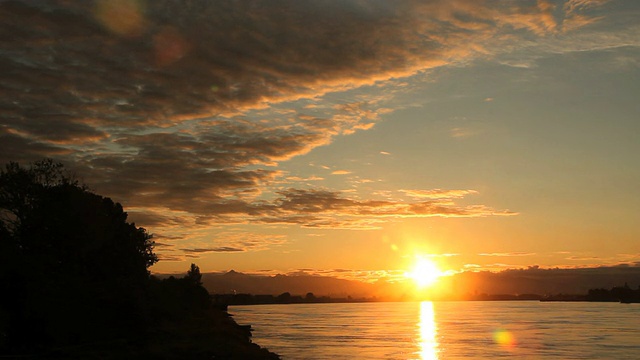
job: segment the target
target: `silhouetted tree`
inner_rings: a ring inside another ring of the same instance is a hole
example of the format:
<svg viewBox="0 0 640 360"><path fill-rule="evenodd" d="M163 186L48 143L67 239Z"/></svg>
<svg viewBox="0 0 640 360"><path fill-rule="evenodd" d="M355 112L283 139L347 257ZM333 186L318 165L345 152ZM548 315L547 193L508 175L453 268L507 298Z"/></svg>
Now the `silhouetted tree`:
<svg viewBox="0 0 640 360"><path fill-rule="evenodd" d="M609 290L601 288L597 288L599 289L589 289L586 297L588 301L618 301L618 300L614 298L611 294Z"/></svg>
<svg viewBox="0 0 640 360"><path fill-rule="evenodd" d="M288 291L277 296L277 299L279 303L290 303L291 301L292 296L291 295Z"/></svg>
<svg viewBox="0 0 640 360"><path fill-rule="evenodd" d="M187 273L186 279L194 284L201 286L202 284L202 280L201 282L202 276L199 268L196 264L192 263Z"/></svg>
<svg viewBox="0 0 640 360"><path fill-rule="evenodd" d="M618 301L625 301L634 297L634 291L629 287L628 283L625 283L624 286L613 287L610 291L612 297Z"/></svg>
<svg viewBox="0 0 640 360"><path fill-rule="evenodd" d="M141 325L143 289L149 277L148 268L157 261L150 236L144 229L126 221L127 217L120 204L91 192L63 170L62 165L45 159L26 168L10 162L0 173L0 270L1 314L6 322L0 329L4 343L0 345L11 351L38 351L116 336L129 337ZM123 330L114 334L113 329Z"/></svg>

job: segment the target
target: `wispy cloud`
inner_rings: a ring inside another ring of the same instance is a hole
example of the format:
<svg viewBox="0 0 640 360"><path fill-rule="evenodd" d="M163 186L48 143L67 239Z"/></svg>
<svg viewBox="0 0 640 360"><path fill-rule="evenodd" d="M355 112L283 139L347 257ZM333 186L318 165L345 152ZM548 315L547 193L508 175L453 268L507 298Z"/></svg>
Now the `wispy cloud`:
<svg viewBox="0 0 640 360"><path fill-rule="evenodd" d="M187 248L179 249L182 251L186 253L200 253L221 252L241 252L246 251L240 248L226 247L218 247L214 248L192 248L194 249Z"/></svg>
<svg viewBox="0 0 640 360"><path fill-rule="evenodd" d="M450 130L451 137L456 138L462 139L463 138L467 138L472 136L476 134L477 133L473 130L469 128L461 127L455 127Z"/></svg>
<svg viewBox="0 0 640 360"><path fill-rule="evenodd" d="M570 256L565 259L569 260L578 261L583 261L588 260L586 261L598 260L602 258L598 256Z"/></svg>
<svg viewBox="0 0 640 360"><path fill-rule="evenodd" d="M524 252L496 252L494 253L480 253L477 255L481 256L502 257L514 257L527 256L531 256L536 255L536 253Z"/></svg>
<svg viewBox="0 0 640 360"><path fill-rule="evenodd" d="M287 238L283 235L262 234L226 228L215 232L215 236L208 232L208 226L201 226L193 229L181 239L174 239L174 247L167 249L159 249L164 255L177 257L188 256L192 258L198 258L207 254L214 253L236 253L254 251L261 251L278 246L286 242Z"/></svg>
<svg viewBox="0 0 640 360"><path fill-rule="evenodd" d="M286 180L292 181L295 182L314 181L319 181L324 180L324 178L316 176L306 177L308 178L303 178L295 176L291 176L286 178Z"/></svg>
<svg viewBox="0 0 640 360"><path fill-rule="evenodd" d="M366 228L373 226L372 219L422 217L430 217L434 216L447 217L513 216L518 213L506 210L497 210L481 205L459 206L448 201L433 200L413 202L403 202L387 200L359 200L346 197L337 192L322 190L309 190L290 189L278 192L281 196L272 203L257 207L253 207L253 213L265 215L255 220L261 221L285 223L295 223L310 227L326 227L330 228L353 227L359 227L364 224Z"/></svg>
<svg viewBox="0 0 640 360"><path fill-rule="evenodd" d="M473 194L477 194L478 192L474 190L452 190L434 189L429 190L399 190L402 192L411 197L417 198L438 199L452 199L461 198L467 195Z"/></svg>
<svg viewBox="0 0 640 360"><path fill-rule="evenodd" d="M351 174L351 172L347 170L336 170L331 173L333 175L342 175Z"/></svg>
<svg viewBox="0 0 640 360"><path fill-rule="evenodd" d="M572 14L578 11L578 10L591 8L601 6L611 1L612 0L568 0L564 5L564 9L568 14Z"/></svg>

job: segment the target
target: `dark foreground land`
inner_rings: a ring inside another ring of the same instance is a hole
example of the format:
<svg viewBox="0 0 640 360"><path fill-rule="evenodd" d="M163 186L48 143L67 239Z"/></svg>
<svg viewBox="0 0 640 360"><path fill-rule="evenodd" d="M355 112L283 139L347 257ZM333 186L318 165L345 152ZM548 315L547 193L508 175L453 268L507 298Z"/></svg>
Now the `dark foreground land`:
<svg viewBox="0 0 640 360"><path fill-rule="evenodd" d="M47 290L47 298L29 299L29 303L39 306L17 308L13 314L2 313L0 358L116 359L280 359L277 355L252 343L250 327L237 324L226 311L213 305L207 292L189 275L180 279L173 278L162 280L151 278L140 298L144 302L138 302L133 298L116 299L106 294L104 299L92 299L81 294L86 288L75 293L67 287L64 293Z"/></svg>
<svg viewBox="0 0 640 360"><path fill-rule="evenodd" d="M61 165L46 159L25 169L12 162L0 173L0 358L117 359L279 359L276 355L250 342L250 328L240 326L223 310L215 307L208 293L202 285L199 268L193 264L185 277L160 279L149 275L148 268L159 260L153 252L154 243L146 230L126 221L128 216L120 204L92 192L64 172Z"/></svg>
<svg viewBox="0 0 640 360"><path fill-rule="evenodd" d="M0 358L83 359L280 359L277 355L252 343L250 327L238 325L225 310L214 305L209 294L199 283L199 270L193 265L188 274L181 278L159 279L152 277L137 283L120 283L104 282L97 279L93 282L71 279L67 276L60 278L54 273L47 277L41 277L27 271L7 279L2 284L4 292L0 302Z"/></svg>

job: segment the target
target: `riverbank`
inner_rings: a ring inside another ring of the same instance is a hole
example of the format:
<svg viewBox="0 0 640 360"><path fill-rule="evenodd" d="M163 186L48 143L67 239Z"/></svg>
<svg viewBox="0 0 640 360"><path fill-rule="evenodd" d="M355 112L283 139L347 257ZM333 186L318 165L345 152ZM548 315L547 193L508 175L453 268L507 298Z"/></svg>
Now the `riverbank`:
<svg viewBox="0 0 640 360"><path fill-rule="evenodd" d="M161 324L153 330L153 334L146 352L145 356L158 359L190 359L267 360L279 360L280 356L262 347L251 340L251 325L239 325L228 312L218 309L212 308L200 317L184 319L177 322Z"/></svg>

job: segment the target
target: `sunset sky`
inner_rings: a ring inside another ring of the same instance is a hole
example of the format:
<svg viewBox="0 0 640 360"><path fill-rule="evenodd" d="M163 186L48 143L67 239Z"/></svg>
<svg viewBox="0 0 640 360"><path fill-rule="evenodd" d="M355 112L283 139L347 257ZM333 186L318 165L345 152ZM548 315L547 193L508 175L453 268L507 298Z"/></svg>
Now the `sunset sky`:
<svg viewBox="0 0 640 360"><path fill-rule="evenodd" d="M153 233L160 262L151 269L155 272L186 271L193 261L204 272L230 270L264 274L301 272L364 279L401 275L419 255L432 258L442 270L504 269L532 266L557 268L640 263L640 0L604 0L353 0L175 1L163 0L45 1L0 1L0 160L27 163L47 157L62 162L97 193L122 203L131 220Z"/></svg>

